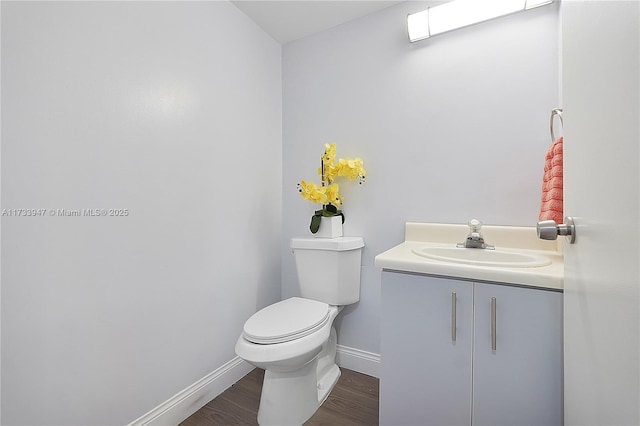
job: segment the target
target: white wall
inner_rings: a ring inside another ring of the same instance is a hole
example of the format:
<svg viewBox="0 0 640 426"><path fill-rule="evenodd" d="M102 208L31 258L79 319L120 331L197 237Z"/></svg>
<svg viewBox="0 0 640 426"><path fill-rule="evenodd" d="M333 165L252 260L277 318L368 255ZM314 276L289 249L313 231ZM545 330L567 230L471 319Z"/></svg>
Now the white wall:
<svg viewBox="0 0 640 426"><path fill-rule="evenodd" d="M234 345L244 321L258 308L278 300L280 295L281 181L281 47L228 2L2 2L2 209L46 209L44 218L2 216L2 424L114 425L128 423L234 357ZM129 209L127 217L50 217L47 209L90 209Z"/></svg>
<svg viewBox="0 0 640 426"><path fill-rule="evenodd" d="M283 51L283 175L284 225L282 245L283 298L296 294L295 269L287 243L290 236L307 234L309 221L316 206L299 197L295 184L302 179L318 179L316 173L324 142L337 142L338 156L362 156L368 172L366 185L344 184L345 235L362 235L365 240L360 304L345 309L338 333L339 344L379 353L380 272L373 264L374 256L402 242L405 221L464 223L474 217L488 224L533 226L537 222L544 155L550 144L549 117L552 108L559 106L558 49L558 4L514 15L410 44L406 35L406 14L424 9L425 2L409 2L284 46Z"/></svg>

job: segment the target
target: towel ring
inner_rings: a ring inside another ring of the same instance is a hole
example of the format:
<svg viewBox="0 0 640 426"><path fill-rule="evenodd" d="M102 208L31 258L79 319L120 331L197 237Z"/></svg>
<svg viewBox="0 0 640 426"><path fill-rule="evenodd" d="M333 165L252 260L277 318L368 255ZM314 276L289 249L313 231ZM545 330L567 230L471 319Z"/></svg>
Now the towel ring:
<svg viewBox="0 0 640 426"><path fill-rule="evenodd" d="M554 130L554 118L556 115L559 117L562 127L563 125L563 110L560 108L556 108L552 110L550 120L550 131L551 135L552 143L556 141L558 139L555 137Z"/></svg>

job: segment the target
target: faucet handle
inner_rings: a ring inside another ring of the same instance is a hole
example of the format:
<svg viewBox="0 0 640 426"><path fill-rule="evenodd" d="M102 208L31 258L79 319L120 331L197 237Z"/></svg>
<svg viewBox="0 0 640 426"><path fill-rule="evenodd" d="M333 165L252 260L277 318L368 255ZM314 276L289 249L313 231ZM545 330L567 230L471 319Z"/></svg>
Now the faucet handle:
<svg viewBox="0 0 640 426"><path fill-rule="evenodd" d="M471 219L468 223L468 225L471 231L474 232L479 232L482 227L483 223L476 219Z"/></svg>

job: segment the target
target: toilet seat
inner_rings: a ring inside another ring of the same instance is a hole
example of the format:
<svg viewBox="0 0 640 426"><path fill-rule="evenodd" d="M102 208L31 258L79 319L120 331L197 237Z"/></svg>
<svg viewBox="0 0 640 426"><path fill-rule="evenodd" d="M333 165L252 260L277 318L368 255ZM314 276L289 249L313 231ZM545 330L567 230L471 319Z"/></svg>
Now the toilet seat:
<svg viewBox="0 0 640 426"><path fill-rule="evenodd" d="M296 297L292 297L264 308L257 312L246 321L243 331L243 336L251 342L259 344L274 344L292 341L313 333L324 326L329 320L329 305L318 301Z"/></svg>

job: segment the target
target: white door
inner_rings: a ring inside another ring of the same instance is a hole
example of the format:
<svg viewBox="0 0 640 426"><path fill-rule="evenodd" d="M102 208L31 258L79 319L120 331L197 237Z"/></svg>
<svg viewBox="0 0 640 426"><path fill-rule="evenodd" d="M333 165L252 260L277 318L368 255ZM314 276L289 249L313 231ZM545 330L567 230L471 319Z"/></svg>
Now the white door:
<svg viewBox="0 0 640 426"><path fill-rule="evenodd" d="M640 363L639 220L639 116L640 4L636 1L571 1L562 2L562 90L564 114L565 215L575 217L577 240L575 245L565 245L565 425L640 425Z"/></svg>

